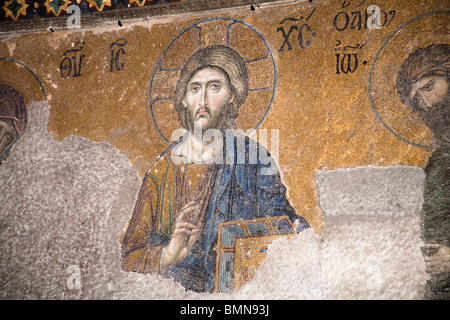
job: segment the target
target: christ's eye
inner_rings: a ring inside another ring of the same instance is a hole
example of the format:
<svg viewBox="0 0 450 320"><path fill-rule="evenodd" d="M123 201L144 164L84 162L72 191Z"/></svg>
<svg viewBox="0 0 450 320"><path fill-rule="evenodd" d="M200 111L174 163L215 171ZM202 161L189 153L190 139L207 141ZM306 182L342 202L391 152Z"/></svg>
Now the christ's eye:
<svg viewBox="0 0 450 320"><path fill-rule="evenodd" d="M194 93L198 93L200 90L200 86L196 85L190 87L190 92Z"/></svg>
<svg viewBox="0 0 450 320"><path fill-rule="evenodd" d="M216 83L212 83L212 85L211 83L209 87L212 91L216 92L220 91L221 87L220 84Z"/></svg>

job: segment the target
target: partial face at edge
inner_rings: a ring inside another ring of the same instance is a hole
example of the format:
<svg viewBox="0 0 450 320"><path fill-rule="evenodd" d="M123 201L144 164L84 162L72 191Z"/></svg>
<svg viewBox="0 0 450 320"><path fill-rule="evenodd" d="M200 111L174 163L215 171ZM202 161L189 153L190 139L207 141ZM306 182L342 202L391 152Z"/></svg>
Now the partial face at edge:
<svg viewBox="0 0 450 320"><path fill-rule="evenodd" d="M450 142L450 101L449 82L445 77L433 76L429 76L421 79L414 84L409 96L411 103L417 107L422 118L430 129L438 139L448 142Z"/></svg>
<svg viewBox="0 0 450 320"><path fill-rule="evenodd" d="M421 79L416 83L414 84L412 89L410 93L410 98L412 101L416 101L417 105L421 110L425 110L429 108L432 108L434 104L443 101L446 96L448 92L449 84L445 77L429 76Z"/></svg>
<svg viewBox="0 0 450 320"><path fill-rule="evenodd" d="M0 156L14 141L15 137L14 130L11 126L7 121L3 121L0 117Z"/></svg>

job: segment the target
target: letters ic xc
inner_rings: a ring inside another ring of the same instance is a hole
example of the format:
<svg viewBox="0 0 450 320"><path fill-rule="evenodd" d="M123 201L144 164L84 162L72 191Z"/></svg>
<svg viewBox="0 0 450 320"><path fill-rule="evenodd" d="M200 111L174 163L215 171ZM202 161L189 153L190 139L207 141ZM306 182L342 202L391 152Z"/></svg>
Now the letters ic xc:
<svg viewBox="0 0 450 320"><path fill-rule="evenodd" d="M291 42L291 35L294 30L297 31L297 41L300 48L305 49L312 43L311 37L316 37L316 33L310 27L307 22L311 16L312 16L316 9L313 9L312 11L301 26L298 26L303 19L303 17L298 18L287 18L280 22L280 25L287 21L299 22L297 24L293 25L286 31L285 27L282 26L277 28L277 32L281 32L282 38L283 36L283 41L281 46L278 52L283 52L286 45L288 51L293 49ZM306 40L306 33L309 33L310 35L308 40Z"/></svg>
<svg viewBox="0 0 450 320"><path fill-rule="evenodd" d="M110 66L110 70L108 71L112 72L115 70L119 71L122 70L125 64L124 62L120 62L120 56L126 54L124 49L123 48L127 43L127 41L123 38L119 38L119 39L110 45L111 53Z"/></svg>

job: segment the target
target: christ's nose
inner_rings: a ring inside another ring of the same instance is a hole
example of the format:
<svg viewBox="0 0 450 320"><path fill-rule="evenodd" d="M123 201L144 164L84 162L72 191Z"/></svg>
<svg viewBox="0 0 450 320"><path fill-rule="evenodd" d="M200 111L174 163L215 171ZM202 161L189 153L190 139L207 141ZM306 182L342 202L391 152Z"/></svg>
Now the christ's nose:
<svg viewBox="0 0 450 320"><path fill-rule="evenodd" d="M203 90L201 94L200 100L199 101L199 105L201 108L205 108L207 104L206 90Z"/></svg>

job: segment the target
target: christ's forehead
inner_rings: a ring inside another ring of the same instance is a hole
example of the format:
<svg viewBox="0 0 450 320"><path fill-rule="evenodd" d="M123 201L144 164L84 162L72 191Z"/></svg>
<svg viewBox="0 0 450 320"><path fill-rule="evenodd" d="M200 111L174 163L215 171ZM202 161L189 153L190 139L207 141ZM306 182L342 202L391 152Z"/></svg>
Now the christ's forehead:
<svg viewBox="0 0 450 320"><path fill-rule="evenodd" d="M206 67L196 71L192 76L188 82L188 87L194 84L206 84L212 82L228 83L228 77L224 71L219 68L215 67Z"/></svg>

